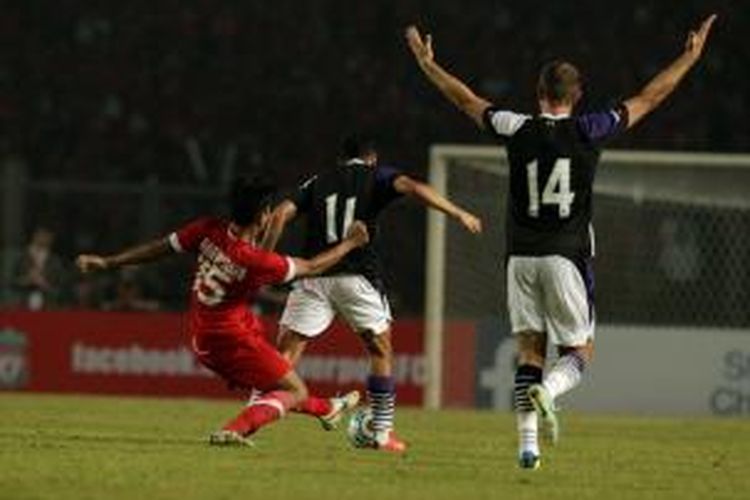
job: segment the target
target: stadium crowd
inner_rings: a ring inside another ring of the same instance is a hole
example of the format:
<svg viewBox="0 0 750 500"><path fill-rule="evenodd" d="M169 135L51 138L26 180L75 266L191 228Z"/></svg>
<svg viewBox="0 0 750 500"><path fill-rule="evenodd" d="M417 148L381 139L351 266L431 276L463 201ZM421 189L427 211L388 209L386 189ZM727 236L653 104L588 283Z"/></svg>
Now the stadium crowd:
<svg viewBox="0 0 750 500"><path fill-rule="evenodd" d="M12 158L23 163L31 182L42 180L130 183L157 181L163 184L219 186L235 171L264 171L288 187L309 173L332 164L340 136L353 129L374 131L385 160L424 176L429 145L438 142L477 142L482 139L426 86L409 60L400 33L407 22L416 22L435 34L438 54L459 74L484 76L474 84L487 96L525 112L534 110L533 82L540 62L563 54L573 59L595 85L584 105L595 108L635 90L679 49L684 30L703 14L703 2L565 2L431 2L400 0L355 3L335 1L223 2L180 0L109 2L60 1L51 9L48 2L14 0L0 6L0 163ZM749 48L739 35L750 26L747 8L718 26L721 36L707 56L702 78L690 79L677 98L649 122L611 146L653 149L744 151L750 149L746 79ZM112 308L177 306L182 298L171 295L180 287L158 286L159 278L136 271L104 286L77 280L69 271L59 270L64 288L53 303ZM114 203L97 203L96 219L77 216L50 217L67 211L62 205L82 203L78 196L39 202L55 209L23 213L23 229L28 236L44 225L56 234L55 251L65 262L88 241L74 236L88 220L100 246L120 240L120 228L107 220L128 221L128 214ZM394 297L408 312L421 310L424 215L418 210L400 209L401 223L410 225L417 237L399 239L399 259L391 263L397 286ZM207 208L198 201L191 205L196 215ZM717 2L728 9L730 0ZM542 7L549 15L536 16Z"/></svg>

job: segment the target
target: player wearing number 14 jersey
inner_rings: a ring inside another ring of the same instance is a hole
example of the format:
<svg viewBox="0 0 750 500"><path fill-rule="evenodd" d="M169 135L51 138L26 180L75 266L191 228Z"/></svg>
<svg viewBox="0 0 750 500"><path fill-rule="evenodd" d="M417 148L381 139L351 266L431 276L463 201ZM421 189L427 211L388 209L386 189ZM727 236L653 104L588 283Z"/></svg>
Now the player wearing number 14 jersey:
<svg viewBox="0 0 750 500"><path fill-rule="evenodd" d="M541 114L526 115L499 108L479 96L435 62L429 34L424 40L415 27L409 27L406 33L407 41L422 71L443 94L479 126L489 131L507 147L510 177L506 224L507 252L507 297L512 330L518 339L519 356L515 380L515 402L519 440L519 465L523 468L537 468L541 462L537 436L537 421L540 416L553 443L559 434L554 399L577 386L592 355L594 331L593 270L592 187L603 141L634 125L655 108L671 93L699 58L715 16L709 16L698 30L690 33L683 53L633 97L611 108L596 112L574 114L573 110L583 93L579 71L569 62L555 61L543 66L537 85L537 96ZM548 336L558 350L559 357L550 370L543 376Z"/></svg>
<svg viewBox="0 0 750 500"><path fill-rule="evenodd" d="M285 257L262 249L256 244L266 232L271 213L272 187L240 178L234 184L230 195L231 215L228 219L211 217L200 218L165 237L110 256L80 255L76 262L82 272L111 269L153 260L173 254L185 252L195 256L197 261L188 314L188 330L196 356L203 365L220 376L232 387L246 390L259 389L263 393L219 430L211 435L210 444L220 445L249 444L246 438L261 427L282 417L289 409L317 416L327 423L334 420L358 399L358 393L329 400L309 396L305 385L286 359L267 341L262 324L248 307L261 286L287 282L295 278L320 274L335 265L351 251L366 244L369 240L366 227L359 221L353 223L337 244L308 259Z"/></svg>
<svg viewBox="0 0 750 500"><path fill-rule="evenodd" d="M321 277L299 280L290 294L281 321L280 349L294 364L299 359L307 342L322 334L338 313L362 339L370 357L371 374L367 381L368 398L373 415L376 449L401 453L407 447L393 432L395 389L392 371L391 312L385 293L375 248L372 243L353 252ZM286 223L299 214L307 217L306 255L311 255L336 245L355 217L365 222L374 241L376 236L378 215L391 202L406 194L454 218L473 234L481 231L481 220L444 198L427 185L412 179L397 169L378 163L378 155L373 142L367 138L350 137L343 142L341 164L308 180L291 196L276 208L267 244L274 247Z"/></svg>

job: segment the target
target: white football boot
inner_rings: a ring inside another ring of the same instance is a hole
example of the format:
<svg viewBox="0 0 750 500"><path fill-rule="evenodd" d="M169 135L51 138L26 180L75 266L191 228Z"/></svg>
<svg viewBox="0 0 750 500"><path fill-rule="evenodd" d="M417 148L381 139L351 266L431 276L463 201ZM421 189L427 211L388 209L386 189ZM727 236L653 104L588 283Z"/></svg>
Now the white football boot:
<svg viewBox="0 0 750 500"><path fill-rule="evenodd" d="M357 406L360 400L360 395L359 391L355 390L341 396L330 398L332 409L327 415L318 417L319 420L323 429L327 431L331 431L336 429L340 421L345 414Z"/></svg>
<svg viewBox="0 0 750 500"><path fill-rule="evenodd" d="M552 445L557 444L559 437L560 430L556 412L557 411L553 400L542 384L535 384L528 388L528 395L536 411L542 420L544 433L545 437L549 440Z"/></svg>
<svg viewBox="0 0 750 500"><path fill-rule="evenodd" d="M227 430L220 430L212 433L209 437L209 443L211 446L228 447L253 447L254 445L252 441L248 438L235 431Z"/></svg>

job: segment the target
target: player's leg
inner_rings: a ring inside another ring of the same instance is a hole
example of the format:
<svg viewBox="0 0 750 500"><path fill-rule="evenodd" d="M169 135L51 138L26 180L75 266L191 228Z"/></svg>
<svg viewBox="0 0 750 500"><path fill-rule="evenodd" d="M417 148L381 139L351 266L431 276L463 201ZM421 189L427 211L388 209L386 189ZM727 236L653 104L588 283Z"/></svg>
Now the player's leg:
<svg viewBox="0 0 750 500"><path fill-rule="evenodd" d="M537 285L536 263L534 258L510 257L507 267L507 283L508 305L512 330L517 337L518 358L514 382L514 405L518 438L518 455L519 465L523 468L536 469L540 464L540 451L538 439L538 415L529 395L529 388L541 382L545 360L547 337L544 331L544 319L540 292Z"/></svg>
<svg viewBox="0 0 750 500"><path fill-rule="evenodd" d="M309 341L319 335L305 335L287 326L291 322L287 321L288 322L280 324L279 333L277 340L277 346L280 353L294 366L296 366L303 354Z"/></svg>
<svg viewBox="0 0 750 500"><path fill-rule="evenodd" d="M308 338L281 324L277 341L277 346L281 354L289 361L292 366L296 366L304 351L308 342ZM309 396L306 400L300 403L293 411L317 416L326 415L331 411L331 405L328 399L319 398L315 396Z"/></svg>
<svg viewBox="0 0 750 500"><path fill-rule="evenodd" d="M326 301L316 293L309 291L310 285L305 288L298 286L292 291L287 301L280 322L276 343L278 351L289 361L292 366L296 366L306 347L308 340L314 338L325 330L333 319L333 308L326 307ZM247 403L249 404L262 395L262 391L254 387ZM289 325L297 325L309 332L315 332L304 335L293 330Z"/></svg>
<svg viewBox="0 0 750 500"><path fill-rule="evenodd" d="M351 327L359 334L369 355L370 363L370 374L367 381L368 400L373 416L373 424L378 449L399 452L405 451L406 445L394 435L394 425L396 390L392 372L393 358L393 350L391 340L391 312L386 296L362 275L338 277L332 290L331 298L337 310Z"/></svg>
<svg viewBox="0 0 750 500"><path fill-rule="evenodd" d="M308 338L281 324L277 341L277 345L280 352L290 363L294 367L303 354L307 344ZM319 417L327 414L331 411L332 407L330 400L310 395L307 399L301 402L293 411Z"/></svg>
<svg viewBox="0 0 750 500"><path fill-rule="evenodd" d="M313 416L318 418L324 430L334 430L340 420L346 412L356 407L360 399L359 391L351 391L343 395L329 398L322 398L311 394L297 406L292 409L292 411ZM301 357L308 343L312 337L302 334L282 325L279 333L278 346L281 353L294 367Z"/></svg>
<svg viewBox="0 0 750 500"><path fill-rule="evenodd" d="M282 417L292 408L308 397L306 385L294 371L287 360L259 334L254 333L244 336L240 336L229 341L223 340L220 344L213 346L203 346L198 358L204 365L218 374L232 386L243 389L260 388L263 393L246 406L240 413L225 424L220 431L213 433L210 438L210 444L223 445L248 444L246 438L262 427Z"/></svg>
<svg viewBox="0 0 750 500"><path fill-rule="evenodd" d="M554 399L568 392L579 384L585 370L593 355L593 343L595 324L595 316L593 304L593 269L590 261L577 266L571 261L562 257L545 257L544 271L546 287L545 300L548 313L547 323L551 342L558 346L559 358L545 376L543 386L550 397Z"/></svg>
<svg viewBox="0 0 750 500"><path fill-rule="evenodd" d="M248 444L246 438L256 432L262 427L282 418L293 408L308 397L307 387L295 371L289 371L252 402L247 405L239 414L225 424L220 431L212 434L210 441L212 445Z"/></svg>
<svg viewBox="0 0 750 500"><path fill-rule="evenodd" d="M405 443L398 439L394 433L395 400L396 398L395 381L393 377L393 350L391 340L391 330L390 327L378 333L372 330L366 330L360 334L370 358L370 374L367 381L367 392L369 404L373 417L373 427L378 448L386 451L403 452L406 448Z"/></svg>
<svg viewBox="0 0 750 500"><path fill-rule="evenodd" d="M586 343L580 346L568 346L558 345L558 358L552 367L544 378L543 385L550 398L555 399L573 389L581 382L586 368L589 364L593 356L593 339L589 339Z"/></svg>
<svg viewBox="0 0 750 500"><path fill-rule="evenodd" d="M277 340L277 348L282 356L288 360L292 366L296 366L306 347L308 338L280 324ZM257 388L253 388L250 397L248 401L248 405L252 404L256 399L262 396L263 392Z"/></svg>
<svg viewBox="0 0 750 500"><path fill-rule="evenodd" d="M542 383L532 388L529 395L542 412L554 411L556 399L574 388L581 382L585 369L593 354L593 339L595 322L593 304L593 274L590 262L577 267L571 260L557 256L544 258L539 270L544 286L544 294L547 329L551 342L557 346L559 357L545 376Z"/></svg>
<svg viewBox="0 0 750 500"><path fill-rule="evenodd" d="M526 330L516 333L518 350L517 366L514 381L514 405L518 437L518 447L519 465L524 468L538 468L540 453L538 434L538 413L529 395L529 389L537 384L541 383L545 360L547 339L546 333L537 331Z"/></svg>
<svg viewBox="0 0 750 500"><path fill-rule="evenodd" d="M303 354L308 342L320 336L331 324L335 316L335 311L329 299L330 278L305 278L296 284L289 296L281 318L277 343L280 352L294 367ZM292 410L319 418L324 430L333 430L344 413L357 405L360 398L359 391L352 391L340 397L322 398L311 395Z"/></svg>

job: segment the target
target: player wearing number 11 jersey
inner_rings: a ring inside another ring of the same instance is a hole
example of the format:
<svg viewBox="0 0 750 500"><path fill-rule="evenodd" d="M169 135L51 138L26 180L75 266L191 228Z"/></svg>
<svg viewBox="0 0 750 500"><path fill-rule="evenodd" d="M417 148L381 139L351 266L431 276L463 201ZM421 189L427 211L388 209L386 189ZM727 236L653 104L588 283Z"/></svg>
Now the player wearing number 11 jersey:
<svg viewBox="0 0 750 500"><path fill-rule="evenodd" d="M330 422L357 400L359 395L328 400L309 396L305 385L287 360L267 341L262 324L248 307L261 286L287 282L295 278L320 274L336 264L351 251L366 244L370 240L366 228L360 221L354 222L337 244L308 259L285 257L262 249L256 244L266 232L270 218L273 189L265 184L240 179L234 183L230 196L231 214L229 219L209 217L198 219L168 236L110 256L80 255L76 262L82 272L110 269L140 263L183 252L194 255L197 261L188 314L188 330L196 356L203 365L220 376L232 387L246 390L259 389L263 393L220 430L211 435L211 445L248 444L247 437L263 426L280 418L289 410L302 411Z"/></svg>
<svg viewBox="0 0 750 500"><path fill-rule="evenodd" d="M592 258L594 252L592 218L592 187L603 141L634 125L655 108L670 94L699 58L715 16L709 16L697 31L690 33L683 53L644 87L639 94L609 109L576 115L572 112L583 92L578 69L566 61L555 61L543 66L536 90L541 114L526 115L499 108L479 96L435 62L429 34L424 40L415 27L409 27L405 35L417 62L428 78L444 95L477 124L506 145L508 156L510 179L506 224L507 252L507 297L512 330L518 339L519 357L515 380L515 402L519 440L519 465L523 468L536 468L540 465L536 418L541 417L553 442L558 438L558 428L554 400L578 384L593 352L594 323ZM547 338L558 348L559 358L543 378Z"/></svg>
<svg viewBox="0 0 750 500"><path fill-rule="evenodd" d="M299 280L290 294L281 321L280 349L294 364L299 359L307 342L322 334L338 313L362 339L370 357L371 373L367 381L368 398L373 415L376 449L402 453L407 446L393 434L395 387L392 371L391 314L381 277L379 260L372 242L353 252L321 277ZM366 223L373 240L377 237L377 217L387 205L405 194L456 219L471 233L481 232L481 220L444 198L429 186L411 178L395 168L379 164L376 148L370 139L352 136L344 141L342 149L342 162L333 169L318 175L303 183L296 192L277 207L267 243L270 248L274 247L286 223L299 214L307 217L307 226L305 255L312 255L336 244L355 218Z"/></svg>

